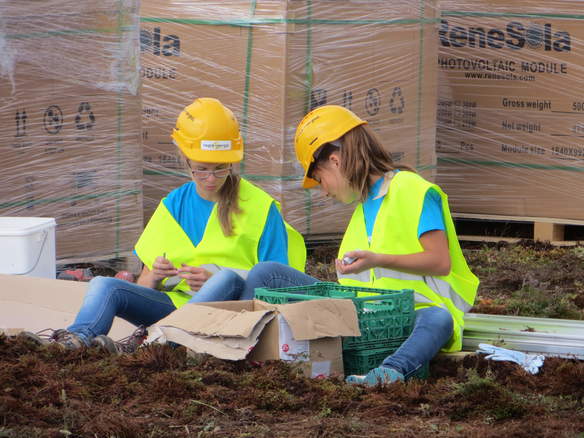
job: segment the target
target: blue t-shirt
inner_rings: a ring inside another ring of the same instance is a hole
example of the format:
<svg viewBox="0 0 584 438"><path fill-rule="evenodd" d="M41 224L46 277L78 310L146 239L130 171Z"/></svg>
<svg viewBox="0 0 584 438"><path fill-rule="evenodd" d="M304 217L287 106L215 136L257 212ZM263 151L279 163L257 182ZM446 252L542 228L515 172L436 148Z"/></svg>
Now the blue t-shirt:
<svg viewBox="0 0 584 438"><path fill-rule="evenodd" d="M443 216L441 202L441 198L438 192L434 189L429 189L425 196L423 207L418 228L418 238L426 232L434 230L445 230L445 226ZM380 177L373 185L370 190L367 198L363 205L364 214L367 234L369 238L371 238L376 218L384 198L383 196L378 199L373 199L376 198L382 185L384 178Z"/></svg>
<svg viewBox="0 0 584 438"><path fill-rule="evenodd" d="M195 182L188 182L169 193L163 201L165 206L173 217L182 228L196 247L202 239L215 202L209 201L203 198L197 193ZM287 234L283 219L275 203L272 202L260 241L258 251L258 261L274 261L288 265L287 244Z"/></svg>

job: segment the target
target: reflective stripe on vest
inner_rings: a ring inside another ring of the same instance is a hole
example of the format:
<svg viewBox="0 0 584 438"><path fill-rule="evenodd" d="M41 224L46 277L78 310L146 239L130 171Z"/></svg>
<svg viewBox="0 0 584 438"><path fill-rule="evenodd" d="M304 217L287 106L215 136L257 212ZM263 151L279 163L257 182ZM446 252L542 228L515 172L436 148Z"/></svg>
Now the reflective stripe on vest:
<svg viewBox="0 0 584 438"><path fill-rule="evenodd" d="M385 277L405 281L419 281L424 283L438 295L446 299L451 300L458 309L465 313L471 309L472 305L468 304L450 285L449 283L439 278L431 276L422 276L384 268L374 268L374 274L376 279L380 279ZM338 274L339 279L347 279L364 283L372 283L369 271L365 271L358 274ZM416 303L432 303L432 300L419 293L414 294Z"/></svg>

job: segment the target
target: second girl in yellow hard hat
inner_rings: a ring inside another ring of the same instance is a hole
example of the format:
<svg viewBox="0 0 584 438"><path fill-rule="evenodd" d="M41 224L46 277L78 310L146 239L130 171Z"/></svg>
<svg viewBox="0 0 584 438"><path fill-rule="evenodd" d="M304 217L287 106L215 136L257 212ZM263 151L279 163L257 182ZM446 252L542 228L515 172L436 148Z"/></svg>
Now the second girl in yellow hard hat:
<svg viewBox="0 0 584 438"><path fill-rule="evenodd" d="M65 330L56 330L48 340L70 348L97 343L115 352L117 346L106 336L116 315L138 326L150 326L189 301L197 302L239 299L247 273L257 262L274 261L304 270L306 251L302 236L283 220L278 203L264 191L235 174L232 165L243 160L244 147L237 120L229 109L213 98L199 98L181 112L171 136L186 160L192 180L169 193L160 203L136 245L135 252L145 266L136 284L115 278L97 277L91 280L84 302L73 324ZM130 338L130 349L137 339Z"/></svg>
<svg viewBox="0 0 584 438"><path fill-rule="evenodd" d="M340 246L336 267L339 281L342 285L386 289L414 289L416 319L412 333L399 349L364 376L348 376L348 382L370 385L405 380L427 363L439 350L460 351L465 313L473 304L479 281L469 269L459 245L445 194L438 186L427 181L409 167L395 164L391 156L364 120L342 106L328 105L317 108L304 117L297 128L295 139L296 155L304 171L303 185L305 189L320 185L324 194L344 203L358 202ZM313 284L317 279L278 263L268 262L256 265L249 274L243 298L252 298L256 287L278 288Z"/></svg>

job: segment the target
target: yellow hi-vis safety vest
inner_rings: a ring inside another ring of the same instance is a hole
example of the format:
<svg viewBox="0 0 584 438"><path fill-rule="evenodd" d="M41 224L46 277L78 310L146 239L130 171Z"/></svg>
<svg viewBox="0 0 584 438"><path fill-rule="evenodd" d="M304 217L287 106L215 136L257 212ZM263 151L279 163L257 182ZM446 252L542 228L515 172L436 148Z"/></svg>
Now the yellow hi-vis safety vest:
<svg viewBox="0 0 584 438"><path fill-rule="evenodd" d="M442 209L451 260L451 272L445 276L422 276L379 267L357 274L339 274L339 282L344 285L400 290L405 289L414 289L415 310L430 306L439 306L448 310L452 315L454 322L454 333L448 343L443 347L443 351L460 351L462 346L462 336L464 324L464 315L473 305L479 281L469 269L460 247L448 205L447 196L438 186L430 183L415 173L406 171L388 173L382 186L380 195L387 191L376 218L370 244L367 235L362 203L357 206L343 238L339 251L339 259L348 251L358 249L369 250L373 252L400 255L422 252L423 248L418 237L418 227L426 193L431 187L440 194L442 201Z"/></svg>
<svg viewBox="0 0 584 438"><path fill-rule="evenodd" d="M279 209L280 204L262 190L244 179L240 179L239 198L240 213L234 215L232 220L233 232L232 236L225 236L221 228L217 211L217 204L214 205L202 238L196 247L168 210L162 200L135 246L136 253L143 263L151 270L156 257L164 255L178 268L183 263L190 266L201 266L213 272L226 268L230 269L245 277L247 273L258 261L258 252L259 244L267 219L270 208L275 201ZM306 259L306 249L303 236L285 222L288 240L288 259L289 265L300 271L304 271ZM177 308L183 305L191 298L193 293L185 281L173 278L163 280L162 286Z"/></svg>

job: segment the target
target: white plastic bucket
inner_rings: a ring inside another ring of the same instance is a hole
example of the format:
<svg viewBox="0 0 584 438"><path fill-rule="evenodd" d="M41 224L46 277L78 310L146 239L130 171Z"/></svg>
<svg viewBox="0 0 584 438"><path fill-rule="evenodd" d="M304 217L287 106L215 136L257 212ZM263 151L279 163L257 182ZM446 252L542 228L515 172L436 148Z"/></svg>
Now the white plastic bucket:
<svg viewBox="0 0 584 438"><path fill-rule="evenodd" d="M33 277L56 278L56 271L55 230L56 223L54 218L31 217L0 217L0 273L5 274L33 276Z"/></svg>

